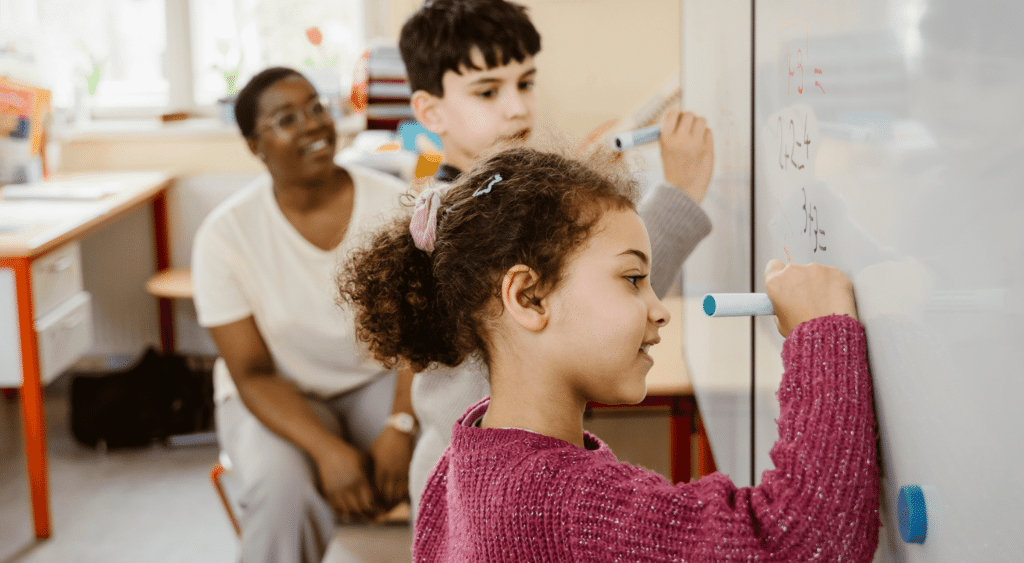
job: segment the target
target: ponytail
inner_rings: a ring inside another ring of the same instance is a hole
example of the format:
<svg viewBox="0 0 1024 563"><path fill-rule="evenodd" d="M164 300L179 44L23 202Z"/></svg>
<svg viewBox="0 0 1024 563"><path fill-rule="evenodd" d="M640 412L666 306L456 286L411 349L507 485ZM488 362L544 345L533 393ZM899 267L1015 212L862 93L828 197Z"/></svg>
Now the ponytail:
<svg viewBox="0 0 1024 563"><path fill-rule="evenodd" d="M422 371L432 363L456 365L464 359L465 354L458 354L452 345L451 319L439 305L430 255L416 247L409 229L410 215L403 214L385 227L376 232L369 241L350 256L338 277L341 304L353 309L357 338L367 344L373 357L389 368L394 367L400 358L408 361L414 371Z"/></svg>

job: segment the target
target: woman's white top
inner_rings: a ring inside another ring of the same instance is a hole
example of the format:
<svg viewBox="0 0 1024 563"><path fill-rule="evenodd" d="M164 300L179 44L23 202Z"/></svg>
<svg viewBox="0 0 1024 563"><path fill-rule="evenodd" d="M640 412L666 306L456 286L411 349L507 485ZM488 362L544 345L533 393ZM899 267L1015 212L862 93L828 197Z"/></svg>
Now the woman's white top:
<svg viewBox="0 0 1024 563"><path fill-rule="evenodd" d="M339 291L335 280L341 260L400 209L400 195L407 191L407 184L387 174L365 168L346 166L354 182L354 199L351 220L344 238L334 250L324 251L304 238L287 219L274 198L270 175L262 176L218 206L203 222L196 234L193 248L192 271L195 304L200 326L215 327L253 316L281 376L294 382L303 391L326 398L357 387L385 371L355 338L353 318L335 302ZM218 358L214 368L215 398L219 402L237 393L222 358Z"/></svg>

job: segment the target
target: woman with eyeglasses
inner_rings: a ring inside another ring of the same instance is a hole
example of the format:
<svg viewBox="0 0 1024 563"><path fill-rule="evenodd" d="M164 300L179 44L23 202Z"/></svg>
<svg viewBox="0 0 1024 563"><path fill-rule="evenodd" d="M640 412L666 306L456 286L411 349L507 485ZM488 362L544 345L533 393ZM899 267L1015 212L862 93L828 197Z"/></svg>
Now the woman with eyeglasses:
<svg viewBox="0 0 1024 563"><path fill-rule="evenodd" d="M387 371L357 344L352 316L337 304L334 279L341 258L400 207L399 197L408 187L398 179L376 171L335 164L336 133L333 120L311 83L295 70L276 66L258 73L238 94L234 114L250 150L265 163L268 173L224 202L206 218L195 237L192 268L198 322L209 329L220 354L215 366L216 418L220 443L239 475L243 561L320 562L339 518L370 519L407 498L407 471L414 444L415 423L409 393L412 375L407 370Z"/></svg>

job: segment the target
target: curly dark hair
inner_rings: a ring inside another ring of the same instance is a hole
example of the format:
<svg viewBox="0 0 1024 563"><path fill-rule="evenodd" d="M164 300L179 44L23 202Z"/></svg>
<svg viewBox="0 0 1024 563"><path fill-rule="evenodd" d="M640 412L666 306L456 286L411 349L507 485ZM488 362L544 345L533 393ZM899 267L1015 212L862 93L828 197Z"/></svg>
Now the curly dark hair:
<svg viewBox="0 0 1024 563"><path fill-rule="evenodd" d="M526 8L516 3L503 0L428 0L405 22L400 33L399 46L412 91L424 90L438 97L444 97L442 78L446 71L461 73L461 68L480 70L472 61L471 54L475 47L480 50L488 69L506 65L513 59L520 63L541 50L541 37L526 14Z"/></svg>
<svg viewBox="0 0 1024 563"><path fill-rule="evenodd" d="M572 253L580 249L605 209L635 209L637 183L608 151L598 150L577 159L559 154L521 147L501 150L482 157L454 183L442 199L434 251L430 254L416 248L409 228L411 209L378 231L346 261L339 274L340 302L353 310L359 339L367 343L374 358L391 368L402 358L417 372L433 364L457 366L475 351L488 361L487 319L500 304L500 286L505 273L515 265L524 264L538 273L538 289L555 290ZM474 192L491 183L499 174L501 178L489 192L474 198Z"/></svg>

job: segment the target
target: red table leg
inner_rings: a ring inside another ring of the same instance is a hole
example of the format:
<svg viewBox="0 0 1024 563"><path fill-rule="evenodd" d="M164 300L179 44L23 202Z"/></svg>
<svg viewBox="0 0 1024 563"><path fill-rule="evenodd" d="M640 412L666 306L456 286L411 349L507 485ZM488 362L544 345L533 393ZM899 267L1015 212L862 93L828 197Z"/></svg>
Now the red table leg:
<svg viewBox="0 0 1024 563"><path fill-rule="evenodd" d="M156 270L160 272L170 267L170 252L168 230L166 191L162 191L154 197L152 209L153 213L154 235L156 255ZM173 305L171 299L163 298L158 298L158 314L161 338L161 350L166 354L175 352L175 333L173 313Z"/></svg>
<svg viewBox="0 0 1024 563"><path fill-rule="evenodd" d="M610 405L592 402L588 404L588 409L598 408L637 407L663 407L668 406L670 410L669 431L670 466L672 483L690 482L692 476L691 471L691 437L693 433L696 408L695 398L691 395L656 395L646 397L643 401L635 405Z"/></svg>
<svg viewBox="0 0 1024 563"><path fill-rule="evenodd" d="M717 469L713 456L709 441L703 421L698 409L696 418L697 422L698 448L698 460L699 476L701 477L715 473Z"/></svg>
<svg viewBox="0 0 1024 563"><path fill-rule="evenodd" d="M35 533L40 540L51 536L46 443L45 418L37 342L34 327L34 315L31 288L30 259L26 258L0 259L0 267L10 268L14 271L17 298L19 330L22 360L22 378L21 397L26 456Z"/></svg>
<svg viewBox="0 0 1024 563"><path fill-rule="evenodd" d="M692 397L673 396L672 400L670 422L671 469L673 483L689 482L691 478L691 437L693 433L693 401Z"/></svg>

